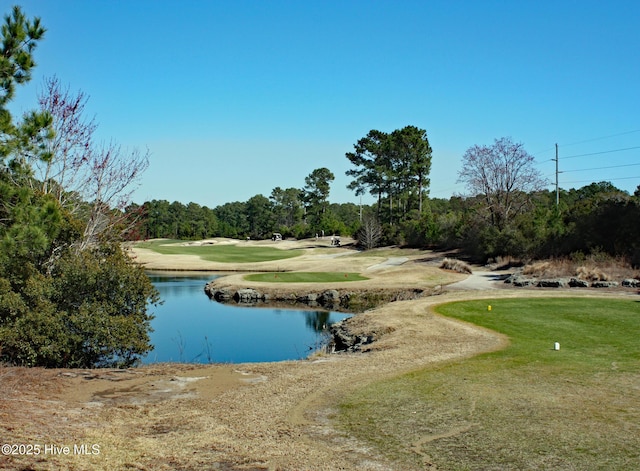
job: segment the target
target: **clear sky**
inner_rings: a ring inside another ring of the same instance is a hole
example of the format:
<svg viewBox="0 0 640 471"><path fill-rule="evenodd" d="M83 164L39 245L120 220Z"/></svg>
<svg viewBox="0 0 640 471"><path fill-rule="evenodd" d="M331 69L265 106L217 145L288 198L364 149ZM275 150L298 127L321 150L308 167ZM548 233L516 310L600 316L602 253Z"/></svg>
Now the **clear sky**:
<svg viewBox="0 0 640 471"><path fill-rule="evenodd" d="M631 193L640 182L640 7L639 1L542 0L320 1L82 0L0 0L4 15L17 2L29 17L40 16L48 32L36 51L38 65L31 84L18 90L14 112L33 108L44 77L56 76L65 84L90 96L88 108L99 124L99 138L151 151L151 164L133 198L139 203L152 199L198 203L212 207L231 201L244 201L257 194L269 195L274 187L304 187L304 178L316 168L327 167L335 174L330 196L331 202L359 202L347 188L349 163L344 155L372 128L388 132L411 124L427 130L432 149L431 197L447 197L465 190L456 180L464 151L475 144L492 144L494 139L506 136L523 143L549 181L555 181L555 142L560 145L560 186L567 189L606 179Z"/></svg>

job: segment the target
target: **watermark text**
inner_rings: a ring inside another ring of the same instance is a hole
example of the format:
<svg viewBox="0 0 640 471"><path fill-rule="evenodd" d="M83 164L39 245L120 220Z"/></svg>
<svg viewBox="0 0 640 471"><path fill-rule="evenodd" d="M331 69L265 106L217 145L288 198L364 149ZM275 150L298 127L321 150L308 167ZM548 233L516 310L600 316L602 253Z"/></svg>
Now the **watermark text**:
<svg viewBox="0 0 640 471"><path fill-rule="evenodd" d="M19 444L14 444L6 443L1 445L0 452L3 455L25 456L52 455L100 455L101 449L99 444L88 443L70 444L72 445L47 443L43 444L29 444L25 443Z"/></svg>

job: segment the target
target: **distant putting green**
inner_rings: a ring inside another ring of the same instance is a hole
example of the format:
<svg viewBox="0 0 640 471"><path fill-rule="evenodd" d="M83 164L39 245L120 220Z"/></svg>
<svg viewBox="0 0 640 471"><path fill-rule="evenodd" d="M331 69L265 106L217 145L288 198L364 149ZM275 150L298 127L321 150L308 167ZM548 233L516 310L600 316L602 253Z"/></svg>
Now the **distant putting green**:
<svg viewBox="0 0 640 471"><path fill-rule="evenodd" d="M247 281L271 282L280 283L322 283L339 282L362 281L370 279L357 273L331 272L284 272L282 273L269 273L251 274L244 277Z"/></svg>
<svg viewBox="0 0 640 471"><path fill-rule="evenodd" d="M252 263L285 259L291 258L302 255L304 251L298 250L284 250L271 247L243 246L239 244L233 245L203 245L199 246L169 245L185 241L164 240L138 243L137 247L153 250L155 252L166 255L194 255L199 257L204 260L225 263Z"/></svg>
<svg viewBox="0 0 640 471"><path fill-rule="evenodd" d="M502 299L451 303L437 307L437 312L506 334L512 343L503 350L421 370L370 385L349 395L341 404L339 420L343 427L394 459L404 462L407 469L424 469L427 462L446 470L495 469L545 469L564 470L587 469L640 469L640 302L636 300L556 298L552 299Z"/></svg>

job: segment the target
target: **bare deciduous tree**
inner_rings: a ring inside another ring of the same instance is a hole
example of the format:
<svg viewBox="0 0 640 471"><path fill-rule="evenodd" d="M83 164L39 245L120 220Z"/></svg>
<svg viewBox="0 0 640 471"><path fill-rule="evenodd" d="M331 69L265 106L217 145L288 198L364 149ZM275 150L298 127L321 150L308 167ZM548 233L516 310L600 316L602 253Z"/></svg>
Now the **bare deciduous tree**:
<svg viewBox="0 0 640 471"><path fill-rule="evenodd" d="M81 91L74 95L70 93L68 87L64 90L57 77L45 79L44 89L39 96L39 104L41 109L49 113L52 117L54 134L53 138L49 140L46 158L34 161L34 166L38 170L43 192L54 194L59 201L64 204L67 198L74 193L83 196L87 193L86 188L89 179L90 165L88 165L93 148L93 135L97 127L93 118L89 120L85 117L85 109L88 97Z"/></svg>
<svg viewBox="0 0 640 471"><path fill-rule="evenodd" d="M530 201L530 193L543 189L547 183L538 170L534 168L534 158L524 150L523 144L512 142L510 138L495 139L493 146L474 146L468 149L463 157L463 168L458 174L458 182L464 182L472 196L481 195L485 200L491 224L501 230L506 227L512 218L526 210Z"/></svg>
<svg viewBox="0 0 640 471"><path fill-rule="evenodd" d="M94 197L89 201L91 206L81 248L95 242L97 237L115 229L118 236L130 229L130 225L136 221L127 221L127 215L123 210L129 203L133 192L141 174L149 165L149 152L142 153L136 149L125 151L117 144L110 143L96 149L90 154L89 161L90 169L85 189L87 197Z"/></svg>
<svg viewBox="0 0 640 471"><path fill-rule="evenodd" d="M34 162L41 180L43 192L53 194L63 206L73 213L81 214L86 223L84 235L78 248L83 249L108 233L120 233L129 229L125 214L122 210L126 207L141 175L149 165L149 151L141 152L137 149L126 150L115 143L98 144L93 140L97 127L95 120L86 118L85 109L88 98L82 91L72 95L67 88L63 88L56 77L45 80L45 89L39 96L40 107L52 116L54 136L50 141L45 157Z"/></svg>
<svg viewBox="0 0 640 471"><path fill-rule="evenodd" d="M366 217L363 221L360 229L358 232L358 242L366 251L377 247L382 236L382 228L376 217Z"/></svg>

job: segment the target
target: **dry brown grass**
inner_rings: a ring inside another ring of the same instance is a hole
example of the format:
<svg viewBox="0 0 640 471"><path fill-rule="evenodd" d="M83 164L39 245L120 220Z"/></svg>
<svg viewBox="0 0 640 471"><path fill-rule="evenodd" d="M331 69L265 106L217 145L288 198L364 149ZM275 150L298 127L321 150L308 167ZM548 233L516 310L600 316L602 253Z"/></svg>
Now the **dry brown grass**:
<svg viewBox="0 0 640 471"><path fill-rule="evenodd" d="M538 261L527 265L523 269L523 274L531 276L546 276L552 263L548 261Z"/></svg>
<svg viewBox="0 0 640 471"><path fill-rule="evenodd" d="M457 259L453 259L445 258L440 265L440 268L447 270L451 270L459 273L468 274L472 274L472 269L469 264L463 261Z"/></svg>
<svg viewBox="0 0 640 471"><path fill-rule="evenodd" d="M576 277L584 280L593 281L598 281L621 280L627 278L640 278L640 271L634 270L626 260L619 258L600 259L596 260L588 257L584 260L574 260L567 258L563 258L539 261L528 264L523 268L523 275L545 278Z"/></svg>
<svg viewBox="0 0 640 471"><path fill-rule="evenodd" d="M590 281L607 281L611 278L598 267L594 266L580 266L575 270L575 274L578 278Z"/></svg>
<svg viewBox="0 0 640 471"><path fill-rule="evenodd" d="M508 255L506 256L498 256L494 259L490 259L487 265L493 270L506 270L510 268L517 267L521 267L527 263L521 259Z"/></svg>
<svg viewBox="0 0 640 471"><path fill-rule="evenodd" d="M3 444L15 445L26 444L43 444L50 443L61 444L68 441L72 433L68 422L65 417L66 412L61 410L58 402L51 399L64 388L57 371L40 368L9 367L2 365L0 369L0 436ZM22 465L24 457L0 454L0 469L56 469L38 465L29 468ZM36 455L28 458L38 458Z"/></svg>

